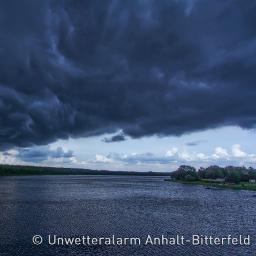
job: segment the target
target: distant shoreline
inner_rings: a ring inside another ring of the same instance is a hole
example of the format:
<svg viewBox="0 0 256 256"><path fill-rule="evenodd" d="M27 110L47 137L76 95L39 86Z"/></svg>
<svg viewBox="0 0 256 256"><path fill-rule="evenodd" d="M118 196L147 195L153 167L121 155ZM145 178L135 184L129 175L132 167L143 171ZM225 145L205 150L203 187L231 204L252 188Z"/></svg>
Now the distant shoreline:
<svg viewBox="0 0 256 256"><path fill-rule="evenodd" d="M7 165L0 165L0 177L7 176L28 176L51 175L103 175L105 176L110 175L133 176L169 176L170 174L171 173L157 172L149 172L151 171L146 172L124 171L119 171L97 170L88 169L70 168L49 167L29 166Z"/></svg>

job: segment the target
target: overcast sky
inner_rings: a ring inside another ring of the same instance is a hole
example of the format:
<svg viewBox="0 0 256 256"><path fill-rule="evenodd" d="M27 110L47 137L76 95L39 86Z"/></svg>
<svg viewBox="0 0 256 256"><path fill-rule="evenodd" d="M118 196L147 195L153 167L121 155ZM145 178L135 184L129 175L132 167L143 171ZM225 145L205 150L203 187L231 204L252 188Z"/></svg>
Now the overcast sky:
<svg viewBox="0 0 256 256"><path fill-rule="evenodd" d="M221 1L191 0L84 1L69 1L33 0L16 1L10 0L0 2L0 162L5 163L61 166L116 170L136 170L165 171L174 170L179 164L190 164L198 167L212 164L256 166L255 128L256 120L256 1L225 0Z"/></svg>

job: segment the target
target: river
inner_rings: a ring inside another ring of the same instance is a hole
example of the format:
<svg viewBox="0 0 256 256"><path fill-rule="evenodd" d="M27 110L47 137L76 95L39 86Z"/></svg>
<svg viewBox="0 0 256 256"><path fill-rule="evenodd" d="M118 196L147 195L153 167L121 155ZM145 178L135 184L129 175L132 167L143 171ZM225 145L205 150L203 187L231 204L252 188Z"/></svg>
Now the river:
<svg viewBox="0 0 256 256"><path fill-rule="evenodd" d="M186 185L164 181L164 177L112 176L23 176L19 177L0 177L0 256L6 256L75 255L123 255L127 256L140 255L178 256L183 255L234 255L254 255L256 248L255 232L256 228L256 192L247 191L217 190L206 189L202 186ZM49 235L55 235L59 237L79 238L83 236L98 237L109 237L113 236L123 238L139 237L143 243L147 236L158 237L174 237L178 235L190 238L195 234L206 236L222 237L230 235L235 236L251 236L251 245L193 245L189 243L184 245L122 245L49 245L47 241ZM31 238L39 234L42 238L42 244L34 245Z"/></svg>

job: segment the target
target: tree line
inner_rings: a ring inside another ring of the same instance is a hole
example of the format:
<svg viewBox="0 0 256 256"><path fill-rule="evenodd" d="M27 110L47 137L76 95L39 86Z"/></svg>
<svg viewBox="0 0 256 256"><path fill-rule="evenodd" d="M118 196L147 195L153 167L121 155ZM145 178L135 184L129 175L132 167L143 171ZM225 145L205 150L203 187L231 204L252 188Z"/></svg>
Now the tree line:
<svg viewBox="0 0 256 256"><path fill-rule="evenodd" d="M192 181L203 180L223 180L224 182L233 183L248 182L251 180L256 180L256 169L255 169L251 167L247 168L248 167L237 167L233 166L221 167L216 165L210 166L206 168L200 167L197 171L194 167L187 165L181 165L177 170L171 173L171 178L178 180Z"/></svg>

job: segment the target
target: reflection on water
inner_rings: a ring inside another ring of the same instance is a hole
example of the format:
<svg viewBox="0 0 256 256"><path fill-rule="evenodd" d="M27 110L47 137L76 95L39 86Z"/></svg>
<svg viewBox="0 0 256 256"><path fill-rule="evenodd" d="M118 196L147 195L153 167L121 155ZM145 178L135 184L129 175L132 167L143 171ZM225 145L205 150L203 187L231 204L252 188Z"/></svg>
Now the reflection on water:
<svg viewBox="0 0 256 256"><path fill-rule="evenodd" d="M104 176L39 176L35 177L0 177L0 255L6 256L35 255L119 255L211 255L253 255L256 248L255 232L256 222L256 199L253 192L245 191L219 190L207 190L203 187L178 184L163 181L163 177ZM96 237L116 235L122 237L144 237L149 234L153 236L173 236L180 234L189 237L193 234L224 236L229 234L236 235L252 235L252 246L241 246L164 246L56 246L42 245L38 246L32 245L31 239L34 234L39 234L45 237L49 234L55 234L61 236L75 236L88 235Z"/></svg>

